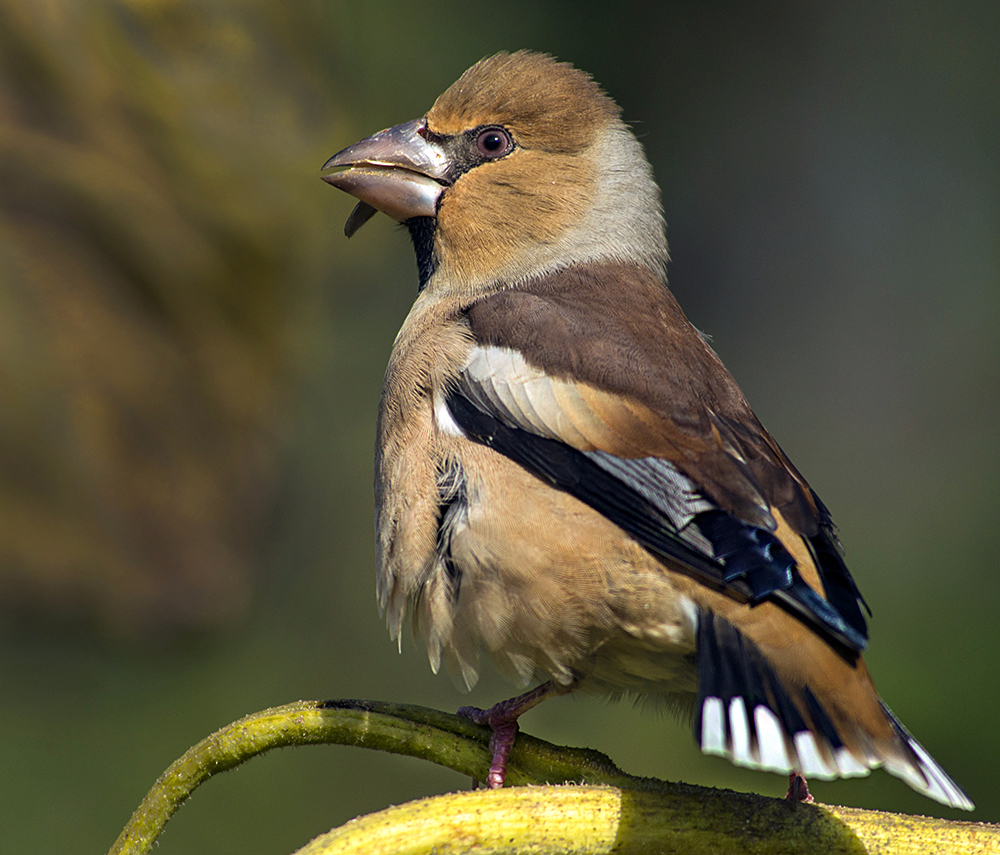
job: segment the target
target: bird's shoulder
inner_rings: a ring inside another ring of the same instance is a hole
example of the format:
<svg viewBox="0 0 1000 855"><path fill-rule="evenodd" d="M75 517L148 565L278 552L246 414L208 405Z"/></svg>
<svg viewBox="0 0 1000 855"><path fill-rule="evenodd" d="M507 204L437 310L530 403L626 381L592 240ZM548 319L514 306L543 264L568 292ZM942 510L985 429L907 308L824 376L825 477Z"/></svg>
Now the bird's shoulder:
<svg viewBox="0 0 1000 855"><path fill-rule="evenodd" d="M797 532L814 534L821 515L810 488L754 414L738 386L701 333L689 321L660 276L643 266L609 262L576 265L486 296L464 310L475 347L504 352L526 365L536 384L544 377L560 394L547 407L564 424L588 417L628 441L617 447L595 442L594 448L625 456L666 458L725 510L751 520L757 516L755 509L778 508ZM511 381L511 377L482 378L480 382ZM625 443L633 450L622 454Z"/></svg>

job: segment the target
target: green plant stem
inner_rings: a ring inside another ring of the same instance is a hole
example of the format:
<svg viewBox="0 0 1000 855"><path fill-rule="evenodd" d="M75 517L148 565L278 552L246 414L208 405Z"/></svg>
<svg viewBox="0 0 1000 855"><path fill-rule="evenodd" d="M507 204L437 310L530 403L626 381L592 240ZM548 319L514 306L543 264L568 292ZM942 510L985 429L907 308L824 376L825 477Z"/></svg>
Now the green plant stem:
<svg viewBox="0 0 1000 855"><path fill-rule="evenodd" d="M198 786L213 775L232 769L254 756L275 748L313 744L343 744L424 758L472 777L484 778L489 762L487 756L488 730L465 719L422 707L360 700L325 701L302 701L252 714L225 727L195 745L164 772L137 809L109 853L115 855L147 852L171 816ZM638 781L617 769L605 755L579 749L563 749L522 734L511 760L508 779L512 785L548 781L571 781L635 786Z"/></svg>
<svg viewBox="0 0 1000 855"><path fill-rule="evenodd" d="M331 855L335 853L560 852L793 853L1000 853L1000 827L801 804L795 811L783 800L628 776L600 752L559 747L521 733L512 752L508 769L509 788L499 791L474 791L421 800L357 819L311 842L300 855ZM483 781L489 766L489 730L457 716L415 706L355 700L303 701L253 714L219 730L189 750L162 774L110 850L110 855L147 854L168 820L195 788L208 778L273 748L312 744L345 744L420 757ZM586 786L527 787L517 785L569 782Z"/></svg>

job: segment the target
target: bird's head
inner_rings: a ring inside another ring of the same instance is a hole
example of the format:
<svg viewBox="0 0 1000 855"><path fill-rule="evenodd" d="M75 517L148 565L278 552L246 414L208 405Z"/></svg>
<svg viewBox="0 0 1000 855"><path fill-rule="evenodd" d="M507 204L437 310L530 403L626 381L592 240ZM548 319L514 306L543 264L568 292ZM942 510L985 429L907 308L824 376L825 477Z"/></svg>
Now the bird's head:
<svg viewBox="0 0 1000 855"><path fill-rule="evenodd" d="M587 74L543 54L524 52L497 54L476 64L439 97L427 115L368 137L336 154L322 168L339 170L323 176L324 180L361 200L345 226L349 237L378 210L409 227L417 251L422 287L430 280L474 294L501 288L575 263L600 260L637 262L662 274L667 254L658 190L640 144L621 120L619 108Z"/></svg>

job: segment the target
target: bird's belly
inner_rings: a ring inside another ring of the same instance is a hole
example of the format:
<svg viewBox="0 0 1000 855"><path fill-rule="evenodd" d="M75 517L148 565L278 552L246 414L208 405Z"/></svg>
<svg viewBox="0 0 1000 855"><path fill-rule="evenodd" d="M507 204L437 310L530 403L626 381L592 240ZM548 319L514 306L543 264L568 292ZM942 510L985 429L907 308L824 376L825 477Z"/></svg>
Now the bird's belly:
<svg viewBox="0 0 1000 855"><path fill-rule="evenodd" d="M449 631L442 636L444 657L472 658L472 649L485 649L501 669L522 683L548 677L563 685L578 684L582 689L610 693L636 691L669 693L694 691L695 607L682 592L685 581L662 565L618 527L570 495L549 486L515 464L479 446L463 456L466 490L464 512L452 519L441 564L450 576L448 609L425 609L425 614L449 612Z"/></svg>
<svg viewBox="0 0 1000 855"><path fill-rule="evenodd" d="M614 695L629 694L671 699L681 696L694 696L697 691L697 667L693 638L678 638L687 635L686 627L675 627L672 632L657 643L651 639L638 637L625 630L610 640L592 657L590 670L578 688L585 692Z"/></svg>

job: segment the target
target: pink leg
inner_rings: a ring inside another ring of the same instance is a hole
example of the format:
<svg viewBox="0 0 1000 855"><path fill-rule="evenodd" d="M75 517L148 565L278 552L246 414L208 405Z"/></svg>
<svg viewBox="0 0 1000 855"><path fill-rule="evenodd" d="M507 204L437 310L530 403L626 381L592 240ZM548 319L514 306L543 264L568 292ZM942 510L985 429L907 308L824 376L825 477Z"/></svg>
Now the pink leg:
<svg viewBox="0 0 1000 855"><path fill-rule="evenodd" d="M498 703L488 710L472 707L463 707L456 711L458 715L469 719L477 724L490 726L493 732L490 741L490 749L492 760L486 783L490 789L503 787L506 776L508 759L518 732L517 718L551 695L563 693L565 689L556 688L551 682L547 681L534 689L519 696Z"/></svg>
<svg viewBox="0 0 1000 855"><path fill-rule="evenodd" d="M789 788L784 799L791 801L794 808L799 802L814 803L814 798L809 792L806 780L802 774L794 770L789 776Z"/></svg>

